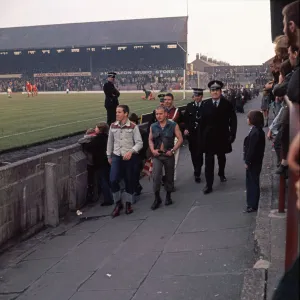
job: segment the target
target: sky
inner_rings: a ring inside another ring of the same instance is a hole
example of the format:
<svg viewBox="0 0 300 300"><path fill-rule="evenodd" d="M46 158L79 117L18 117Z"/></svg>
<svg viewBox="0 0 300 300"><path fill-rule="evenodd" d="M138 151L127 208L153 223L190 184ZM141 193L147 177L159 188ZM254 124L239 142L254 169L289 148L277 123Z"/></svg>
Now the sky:
<svg viewBox="0 0 300 300"><path fill-rule="evenodd" d="M5 1L0 20L0 27L9 27L52 24L97 21L101 21L161 17L184 16L189 15L188 30L188 44L189 62L193 61L198 53L206 55L215 59L225 61L233 65L243 65L262 64L274 55L274 46L271 39L271 28L269 0L139 0L50 0L27 0L25 5L20 5L20 0Z"/></svg>

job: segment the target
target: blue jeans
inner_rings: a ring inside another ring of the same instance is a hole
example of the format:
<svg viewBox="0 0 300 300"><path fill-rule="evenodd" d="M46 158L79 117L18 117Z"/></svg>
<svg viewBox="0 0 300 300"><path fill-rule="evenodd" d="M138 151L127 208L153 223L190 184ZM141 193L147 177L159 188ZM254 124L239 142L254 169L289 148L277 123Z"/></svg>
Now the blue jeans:
<svg viewBox="0 0 300 300"><path fill-rule="evenodd" d="M109 177L110 171L110 167L108 166L101 166L101 168L96 170L95 172L96 180L98 188L98 191L101 191L103 194L104 199L104 203L113 203L113 199L112 194L110 187Z"/></svg>
<svg viewBox="0 0 300 300"><path fill-rule="evenodd" d="M134 153L129 161L123 160L123 157L114 155L112 156L112 160L110 176L111 187L113 195L113 199L115 203L121 200L121 195L120 182L123 178L125 185L125 191L124 193L126 202L133 203L134 201L134 194L136 187L137 182L136 181L136 166L138 162L138 157Z"/></svg>

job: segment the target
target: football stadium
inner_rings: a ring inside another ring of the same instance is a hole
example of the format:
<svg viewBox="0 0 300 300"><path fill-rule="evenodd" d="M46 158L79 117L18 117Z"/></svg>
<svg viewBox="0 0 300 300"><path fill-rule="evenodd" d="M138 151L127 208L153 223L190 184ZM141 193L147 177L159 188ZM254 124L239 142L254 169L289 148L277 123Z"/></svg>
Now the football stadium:
<svg viewBox="0 0 300 300"><path fill-rule="evenodd" d="M191 93L184 91L198 83L192 82L186 84L185 73L187 46L187 17L173 17L169 18L142 19L115 21L7 28L0 29L0 133L0 151L26 146L61 137L67 136L94 126L98 122L106 119L104 103L103 85L106 81L108 72L115 71L117 75L116 86L121 92L120 103L129 105L131 111L141 116L152 111L158 104L157 100L148 101L142 99L146 91L151 90L156 96L159 92L173 91L177 103L184 105L190 98ZM37 86L38 96L26 95L26 81ZM12 94L8 95L7 90L12 89Z"/></svg>

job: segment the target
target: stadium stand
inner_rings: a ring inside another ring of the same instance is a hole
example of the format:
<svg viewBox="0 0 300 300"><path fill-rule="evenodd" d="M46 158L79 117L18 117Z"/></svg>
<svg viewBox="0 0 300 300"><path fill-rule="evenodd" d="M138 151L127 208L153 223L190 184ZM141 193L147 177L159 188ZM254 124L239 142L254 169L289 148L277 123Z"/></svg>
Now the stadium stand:
<svg viewBox="0 0 300 300"><path fill-rule="evenodd" d="M75 90L88 90L101 89L106 73L112 70L122 74L119 78L119 86L123 89L141 89L143 85L147 84L149 88L155 85L159 89L163 88L167 83L170 88L179 88L186 62L187 36L187 17L172 17L170 18L159 18L101 22L22 27L0 29L0 87L2 91L7 88L7 84L11 85L14 91L21 91L24 83L20 83L20 78L34 80L40 90L62 90L68 88Z"/></svg>

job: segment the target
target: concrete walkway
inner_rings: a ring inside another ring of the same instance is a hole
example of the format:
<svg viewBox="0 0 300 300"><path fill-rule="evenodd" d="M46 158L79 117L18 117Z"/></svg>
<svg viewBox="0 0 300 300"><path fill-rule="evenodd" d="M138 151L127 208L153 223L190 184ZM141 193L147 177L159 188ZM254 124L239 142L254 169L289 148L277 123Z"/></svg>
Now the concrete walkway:
<svg viewBox="0 0 300 300"><path fill-rule="evenodd" d="M240 299L245 270L253 266L253 230L255 223L255 215L246 215L241 212L245 206L245 171L242 159L243 140L249 131L245 114L238 114L238 129L237 138L234 144L234 152L227 156L226 174L228 183L220 183L216 177L213 193L205 196L201 193L205 183L198 184L194 183L190 157L187 147L182 148L178 170L177 190L173 195L174 204L169 207L162 207L153 213L150 209L153 199L151 184L147 179L143 179L144 192L140 200L135 206L135 213L129 216L124 215L112 220L109 216L79 223L77 218L52 230L48 230L17 246L0 258L0 300L127 300L208 300L212 299L235 300ZM111 207L102 209L98 205L84 211L82 216L102 216L110 213ZM260 98L250 101L245 110L260 107Z"/></svg>

